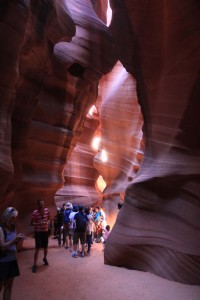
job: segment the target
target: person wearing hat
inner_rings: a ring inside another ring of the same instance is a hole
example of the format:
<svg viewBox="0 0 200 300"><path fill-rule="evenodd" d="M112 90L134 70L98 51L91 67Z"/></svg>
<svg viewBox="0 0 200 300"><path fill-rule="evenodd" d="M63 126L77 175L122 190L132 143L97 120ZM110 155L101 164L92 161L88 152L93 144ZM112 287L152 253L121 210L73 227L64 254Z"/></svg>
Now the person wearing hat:
<svg viewBox="0 0 200 300"><path fill-rule="evenodd" d="M47 257L48 251L48 237L49 239L48 232L48 225L51 218L50 212L49 209L44 207L44 202L41 198L37 200L38 209L33 211L31 218L31 223L35 228L35 247L34 260L34 264L32 267L32 272L35 273L37 272L37 263L39 252L40 249L43 248L44 254L43 261L45 265L48 265Z"/></svg>
<svg viewBox="0 0 200 300"><path fill-rule="evenodd" d="M69 231L69 248L70 246L69 251L72 252L73 250L73 241L74 231L75 225L74 220L74 216L78 213L79 209L78 205L73 205L73 209L69 216L70 220Z"/></svg>
<svg viewBox="0 0 200 300"><path fill-rule="evenodd" d="M84 207L81 205L79 205L79 211L74 217L75 228L74 232L73 241L74 248L74 252L72 255L72 257L77 258L78 256L78 247L79 241L80 239L81 247L81 256L84 257L84 248L86 240L86 232L88 221L87 215L86 215L84 211Z"/></svg>
<svg viewBox="0 0 200 300"><path fill-rule="evenodd" d="M61 247L61 234L63 223L63 217L61 213L61 209L58 207L57 206L57 211L55 216L54 217L54 239L57 239L58 241L58 246Z"/></svg>
<svg viewBox="0 0 200 300"><path fill-rule="evenodd" d="M13 283L14 278L20 275L19 270L17 259L17 254L16 256L17 250L16 245L18 243L26 238L24 234L20 233L16 235L15 223L16 225L16 218L19 212L15 208L11 207L7 207L4 211L1 217L0 238L0 292L4 287L3 298L5 300L11 299L11 295Z"/></svg>
<svg viewBox="0 0 200 300"><path fill-rule="evenodd" d="M69 249L71 242L70 244L71 239L70 232L70 219L69 217L73 209L73 207L71 203L69 202L67 203L66 204L66 208L64 212L64 218L63 222L64 220L63 231L63 246L65 246L65 249Z"/></svg>

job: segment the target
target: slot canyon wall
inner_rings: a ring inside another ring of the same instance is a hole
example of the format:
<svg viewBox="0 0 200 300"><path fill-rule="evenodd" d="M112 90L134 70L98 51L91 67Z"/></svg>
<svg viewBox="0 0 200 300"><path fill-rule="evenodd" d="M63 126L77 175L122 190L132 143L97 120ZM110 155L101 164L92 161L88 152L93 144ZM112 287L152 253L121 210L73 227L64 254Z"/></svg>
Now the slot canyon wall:
<svg viewBox="0 0 200 300"><path fill-rule="evenodd" d="M102 75L111 71L117 60L113 41L110 31L103 21L96 15L91 1L41 1L1 1L1 8L1 80L2 99L1 104L1 155L0 167L1 175L1 212L6 206L13 205L19 210L19 226L21 230L26 224L27 232L34 230L29 226L31 211L35 208L38 197L42 197L54 214L56 205L54 197L57 191L63 187L65 178L64 171L68 159L82 134L87 113L91 107L96 101L98 93L98 83ZM98 4L99 14L105 20L105 9L101 10L107 2L103 1L102 5ZM89 175L91 177L97 172L93 166ZM100 199L96 191L95 201ZM76 174L79 166L76 162ZM79 178L79 189L82 173ZM92 157L89 162L92 166ZM69 195L73 198L73 194Z"/></svg>
<svg viewBox="0 0 200 300"><path fill-rule="evenodd" d="M200 92L199 68L200 64L200 6L198 0L165 0L161 1L149 0L110 0L112 11L112 21L109 28L106 24L107 0L100 0L44 0L2 0L0 4L0 89L1 93L0 110L0 207L1 213L6 206L14 206L19 210L18 225L20 230L26 228L27 233L31 233L30 214L35 207L37 198L42 196L53 214L56 206L68 201L90 205L102 204L106 211L109 223L114 226L106 244L104 256L106 264L151 272L168 279L190 284L200 284L200 168L199 164L200 136L199 100ZM96 187L96 181L100 174L106 182L106 188L101 192ZM96 134L101 136L101 142L98 150L92 149L91 144L93 138ZM121 193L125 194L123 207L118 213L117 206ZM108 155L107 161L102 161L101 156L104 149ZM88 113L93 104L97 107L91 117Z"/></svg>
<svg viewBox="0 0 200 300"><path fill-rule="evenodd" d="M111 234L106 243L105 256L105 263L135 269L149 271L166 278L185 283L200 284L200 211L199 207L200 193L200 164L199 156L200 144L200 124L199 113L200 79L199 75L200 65L200 5L198 1L130 1L111 1L113 16L111 27L119 49L120 60L125 68L137 79L137 93L144 120L143 128L145 144L144 158L140 169L135 179L128 187L125 194L125 201Z"/></svg>

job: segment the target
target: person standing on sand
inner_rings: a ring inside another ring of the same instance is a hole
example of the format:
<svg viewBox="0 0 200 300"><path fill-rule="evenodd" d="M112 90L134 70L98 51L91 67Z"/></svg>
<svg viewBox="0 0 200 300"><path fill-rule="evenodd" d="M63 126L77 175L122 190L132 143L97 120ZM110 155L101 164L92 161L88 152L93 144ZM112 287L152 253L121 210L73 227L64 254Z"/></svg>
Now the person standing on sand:
<svg viewBox="0 0 200 300"><path fill-rule="evenodd" d="M75 224L75 229L73 238L74 250L73 257L76 258L78 257L78 252L77 254L79 241L80 239L81 247L81 256L84 257L84 247L86 239L86 233L87 225L88 221L87 216L84 212L83 206L81 204L79 207L79 212L75 214L74 218Z"/></svg>
<svg viewBox="0 0 200 300"><path fill-rule="evenodd" d="M75 225L74 216L78 213L79 207L76 205L73 206L73 211L71 212L69 216L70 222L69 230L70 242L70 252L74 251L73 250L73 241L74 233Z"/></svg>
<svg viewBox="0 0 200 300"><path fill-rule="evenodd" d="M38 209L33 211L31 219L31 223L35 228L35 247L34 260L34 264L32 267L32 272L35 273L37 272L37 262L40 248L43 248L44 254L43 261L45 265L48 265L47 257L48 251L48 224L51 218L50 214L49 209L44 207L44 202L42 199L38 199L37 203L38 207Z"/></svg>
<svg viewBox="0 0 200 300"><path fill-rule="evenodd" d="M3 296L3 300L10 300L11 298L12 289L14 278L20 275L16 254L17 252L16 246L18 243L26 238L22 233L16 234L15 226L16 222L16 218L19 212L13 207L7 207L3 213L1 218L0 237L0 292L4 288Z"/></svg>
<svg viewBox="0 0 200 300"><path fill-rule="evenodd" d="M73 207L71 203L69 202L67 203L66 204L66 208L64 212L64 218L63 222L64 220L63 229L63 247L64 245L65 249L69 249L71 246L71 237L69 233L70 223L70 219L69 217L72 211L73 211Z"/></svg>
<svg viewBox="0 0 200 300"><path fill-rule="evenodd" d="M88 222L87 221L86 236L87 252L89 254L91 249L92 241L92 233L94 230L94 223L92 219L93 218L93 214L91 213L91 209L89 208L85 208L85 212L87 216Z"/></svg>
<svg viewBox="0 0 200 300"><path fill-rule="evenodd" d="M105 248L105 244L108 237L110 233L110 225L107 225L106 227L102 229L102 236L100 240L103 244L104 247L102 251L104 251Z"/></svg>

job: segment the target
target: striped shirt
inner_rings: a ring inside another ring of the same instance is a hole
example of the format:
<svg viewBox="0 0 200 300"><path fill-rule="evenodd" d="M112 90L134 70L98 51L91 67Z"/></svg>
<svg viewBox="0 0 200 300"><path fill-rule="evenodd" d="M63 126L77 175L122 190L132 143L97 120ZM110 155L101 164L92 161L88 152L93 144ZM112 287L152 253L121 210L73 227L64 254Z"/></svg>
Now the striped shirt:
<svg viewBox="0 0 200 300"><path fill-rule="evenodd" d="M38 232L47 232L48 230L48 220L49 222L51 215L50 217L50 212L48 208L45 208L41 210L37 210L33 211L31 219L32 222L35 227L35 231Z"/></svg>

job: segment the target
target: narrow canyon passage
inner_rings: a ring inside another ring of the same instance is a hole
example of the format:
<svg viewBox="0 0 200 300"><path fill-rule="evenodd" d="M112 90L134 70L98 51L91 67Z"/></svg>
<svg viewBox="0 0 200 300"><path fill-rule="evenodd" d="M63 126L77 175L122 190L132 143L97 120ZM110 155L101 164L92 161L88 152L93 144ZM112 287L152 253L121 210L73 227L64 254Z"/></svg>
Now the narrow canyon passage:
<svg viewBox="0 0 200 300"><path fill-rule="evenodd" d="M23 292L23 283L28 281L25 298L34 296L43 299L54 296L58 280L59 291L62 290L64 274L56 273L67 259L80 277L67 279L71 293L77 289L77 285L88 290L88 282L95 280L91 285L100 286L96 281L101 278L107 298L133 298L132 288L140 300L157 290L163 295L155 295L154 299L178 299L171 294L176 292L170 287L186 287L160 279L154 285L160 288L166 283L166 292L155 289L148 290L153 284L140 285L148 278L155 278L146 273L139 273L134 270L146 271L166 279L183 284L200 285L200 120L199 116L200 82L200 0L75 0L0 0L0 197L0 215L7 206L18 209L17 231L30 236L34 231L29 221L38 199L42 197L53 218L58 208L69 201L72 205L101 206L107 215L107 221L113 230L107 239L103 265L103 254L96 252L97 272L86 275L87 271L86 259L81 263L73 261L60 249L51 246L49 272L44 269L34 277L30 273L32 249L19 253L22 265L22 276L17 280L19 292ZM191 287L192 296L180 291L180 299L195 299L195 287ZM121 296L121 278L128 284ZM46 286L37 288L40 275ZM123 201L123 207L118 214L118 201ZM92 146L95 137L99 140L97 148ZM132 268L132 273L115 267ZM137 276L145 277L134 286ZM63 272L68 273L69 263Z"/></svg>

